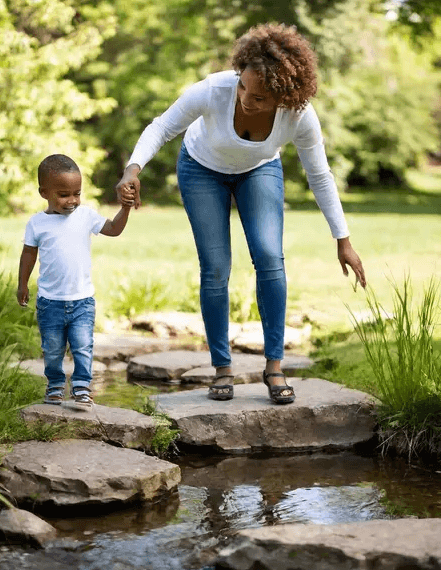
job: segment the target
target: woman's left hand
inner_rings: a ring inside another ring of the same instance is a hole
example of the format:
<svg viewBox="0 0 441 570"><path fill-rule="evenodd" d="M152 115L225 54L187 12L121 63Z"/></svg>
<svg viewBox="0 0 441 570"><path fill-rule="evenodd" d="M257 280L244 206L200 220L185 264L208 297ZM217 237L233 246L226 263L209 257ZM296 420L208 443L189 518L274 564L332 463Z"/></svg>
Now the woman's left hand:
<svg viewBox="0 0 441 570"><path fill-rule="evenodd" d="M337 240L338 248L338 258L343 270L344 275L348 276L348 271L347 264L351 267L355 274L356 278L356 283L359 282L362 287L366 288L366 279L362 263L359 257L353 248L348 237Z"/></svg>

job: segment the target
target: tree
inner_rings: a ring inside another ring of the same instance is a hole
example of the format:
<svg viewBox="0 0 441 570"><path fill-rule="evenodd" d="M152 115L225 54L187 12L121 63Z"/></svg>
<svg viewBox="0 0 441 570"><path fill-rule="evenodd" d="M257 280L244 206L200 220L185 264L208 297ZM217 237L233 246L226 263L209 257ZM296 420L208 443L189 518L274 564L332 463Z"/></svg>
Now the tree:
<svg viewBox="0 0 441 570"><path fill-rule="evenodd" d="M103 40L115 31L115 19L112 12L105 3L74 0L0 0L0 27L2 38L0 50L0 208L2 212L34 209L40 200L37 190L36 173L37 166L44 156L55 153L67 154L77 161L82 171L88 195L96 193L90 179L97 163L105 154L97 145L98 140L96 136L85 135L77 129L77 124L95 115L109 112L115 105L115 101L108 97L93 97L79 90L68 74L81 67L85 62L98 56Z"/></svg>
<svg viewBox="0 0 441 570"><path fill-rule="evenodd" d="M94 175L98 185L106 187L105 199L114 200L114 187L143 128L174 101L186 86L212 72L227 68L233 40L252 25L268 21L282 21L296 26L311 42L318 56L320 79L319 92L314 102L322 123L329 158L341 190L348 182L375 183L388 173L390 179L399 180L408 166L416 163L426 150L434 147L435 133L431 113L437 77L425 51L419 52L406 38L391 34L391 26L378 0L302 0L284 1L260 0L250 4L240 0L169 0L166 5L162 0L135 0L131 3L115 0L114 5L118 21L118 33L106 41L100 58L84 66L75 75L76 82L92 96L110 96L119 102L110 116L92 118L83 132L100 138L107 155ZM175 140L164 147L141 173L147 196L154 200L178 199L175 165L180 140ZM283 154L285 172L289 178L306 187L306 181L292 145L288 145Z"/></svg>

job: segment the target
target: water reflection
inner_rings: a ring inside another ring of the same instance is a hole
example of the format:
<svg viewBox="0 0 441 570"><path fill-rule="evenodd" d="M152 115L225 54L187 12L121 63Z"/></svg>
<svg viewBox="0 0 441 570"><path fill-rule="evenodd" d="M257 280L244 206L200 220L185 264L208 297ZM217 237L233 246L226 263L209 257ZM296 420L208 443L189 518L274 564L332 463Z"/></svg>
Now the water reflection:
<svg viewBox="0 0 441 570"><path fill-rule="evenodd" d="M182 478L179 493L162 503L145 508L134 508L99 517L79 517L68 519L47 519L60 531L60 536L79 541L67 552L72 562L71 567L80 570L184 570L208 567L215 548L226 543L238 529L283 524L289 522L330 524L388 518L381 503L379 489L385 489L388 496L411 498L413 502L433 516L441 516L441 475L413 469L402 462L382 461L349 453L336 455L302 455L271 457L185 457L180 460ZM59 570L54 561L53 551L26 556L26 568L34 570ZM11 565L7 553L0 552L0 570L24 566L17 563ZM46 565L31 565L38 557L47 556ZM64 547L59 540L55 545L60 553Z"/></svg>
<svg viewBox="0 0 441 570"><path fill-rule="evenodd" d="M222 502L218 505L218 510L224 520L226 527L232 529L251 528L264 525L266 521L265 512L265 505L263 496L258 486L244 485L238 485L231 490L224 493Z"/></svg>
<svg viewBox="0 0 441 570"><path fill-rule="evenodd" d="M374 518L386 518L385 512L379 503L379 494L377 490L371 487L364 488L358 487L342 486L344 487L322 487L298 489L285 493L285 497L273 509L274 521L283 523L294 522L324 524L332 524L370 520Z"/></svg>

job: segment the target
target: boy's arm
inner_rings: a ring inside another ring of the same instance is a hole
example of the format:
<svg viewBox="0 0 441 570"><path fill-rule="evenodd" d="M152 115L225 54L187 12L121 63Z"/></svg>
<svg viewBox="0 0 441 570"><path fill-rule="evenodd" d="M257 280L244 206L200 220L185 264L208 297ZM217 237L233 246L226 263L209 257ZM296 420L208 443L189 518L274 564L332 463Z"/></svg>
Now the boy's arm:
<svg viewBox="0 0 441 570"><path fill-rule="evenodd" d="M20 259L18 280L17 297L18 303L22 306L26 306L29 300L29 296L28 281L36 262L38 253L38 247L35 247L24 245Z"/></svg>
<svg viewBox="0 0 441 570"><path fill-rule="evenodd" d="M115 237L120 235L124 229L126 225L128 218L131 206L126 206L124 204L112 220L109 219L108 218L100 232L103 235Z"/></svg>

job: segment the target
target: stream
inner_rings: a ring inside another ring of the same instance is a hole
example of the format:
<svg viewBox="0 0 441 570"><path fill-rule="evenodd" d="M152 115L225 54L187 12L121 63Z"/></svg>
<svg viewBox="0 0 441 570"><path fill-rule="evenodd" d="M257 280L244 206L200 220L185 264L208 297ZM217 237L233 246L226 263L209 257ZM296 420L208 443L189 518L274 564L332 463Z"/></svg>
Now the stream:
<svg viewBox="0 0 441 570"><path fill-rule="evenodd" d="M170 459L181 466L182 480L177 493L163 501L148 507L134 507L95 517L91 506L89 516L70 518L42 517L58 529L58 539L44 550L23 549L17 546L0 546L0 570L213 570L213 555L219 547L226 545L237 530L266 525L299 524L329 524L390 518L396 516L441 517L441 472L408 465L403 460L368 457L349 452L335 454L217 457L185 456Z"/></svg>

